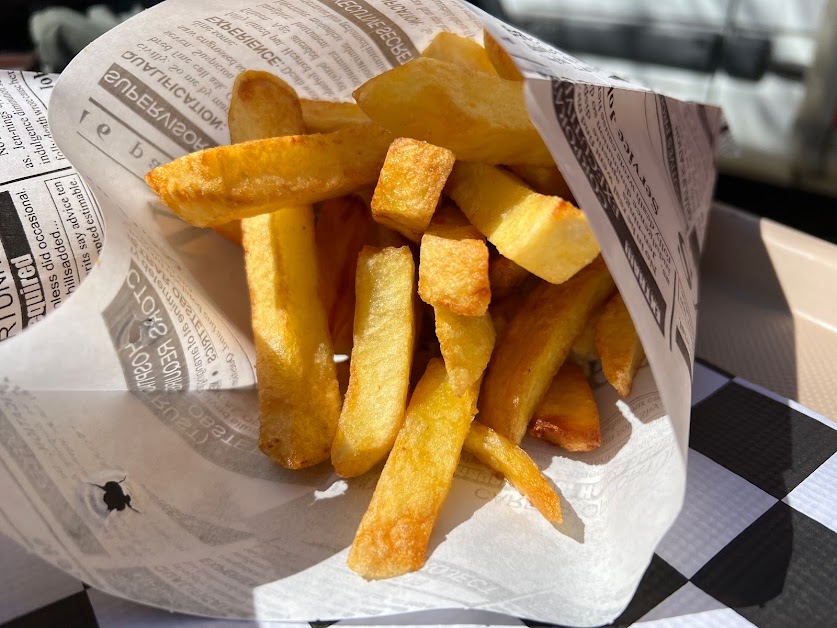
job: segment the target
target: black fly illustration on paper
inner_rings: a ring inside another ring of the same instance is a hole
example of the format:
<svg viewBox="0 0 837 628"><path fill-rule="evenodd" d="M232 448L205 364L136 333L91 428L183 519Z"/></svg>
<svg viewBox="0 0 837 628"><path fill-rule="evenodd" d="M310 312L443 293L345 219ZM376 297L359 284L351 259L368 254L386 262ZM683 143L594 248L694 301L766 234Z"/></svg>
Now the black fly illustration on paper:
<svg viewBox="0 0 837 628"><path fill-rule="evenodd" d="M107 481L104 486L93 483L90 484L104 490L103 500L106 505L109 512L113 510L124 511L126 507L138 513L140 512L131 505L131 496L125 493L121 485L128 476L124 476L120 481Z"/></svg>

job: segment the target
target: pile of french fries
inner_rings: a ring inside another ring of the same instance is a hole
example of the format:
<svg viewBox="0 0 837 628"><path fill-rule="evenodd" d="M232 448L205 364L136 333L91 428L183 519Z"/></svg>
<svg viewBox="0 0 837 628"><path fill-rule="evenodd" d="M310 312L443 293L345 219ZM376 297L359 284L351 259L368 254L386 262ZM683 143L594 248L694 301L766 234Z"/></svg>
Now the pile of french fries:
<svg viewBox="0 0 837 628"><path fill-rule="evenodd" d="M502 48L485 33L485 45L448 33L440 33L420 57L373 78L353 92L357 104L301 100L290 86L267 72L245 71L235 81L229 112L231 144L190 154L149 172L146 180L169 208L195 226L210 226L243 244L252 311L260 405L260 448L278 464L295 470L330 459L337 473L350 478L384 466L347 558L350 568L369 579L391 577L421 568L433 525L448 493L463 449L506 478L551 522L561 522L560 498L519 444L526 433L572 451L591 450L602 443L598 412L587 377L591 364L600 359L605 378L625 397L644 354L628 312L600 255L597 242L526 110L520 75ZM334 353L350 355L348 381L342 384Z"/></svg>

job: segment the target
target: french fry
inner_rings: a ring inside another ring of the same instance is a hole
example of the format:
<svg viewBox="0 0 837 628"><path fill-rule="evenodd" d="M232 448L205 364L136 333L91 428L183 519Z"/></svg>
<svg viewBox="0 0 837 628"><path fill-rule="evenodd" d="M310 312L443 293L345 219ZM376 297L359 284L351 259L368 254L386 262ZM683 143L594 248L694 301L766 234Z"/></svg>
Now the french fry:
<svg viewBox="0 0 837 628"><path fill-rule="evenodd" d="M539 166L513 165L508 168L534 191L540 194L551 196L556 196L575 204L574 198L565 179L556 166Z"/></svg>
<svg viewBox="0 0 837 628"><path fill-rule="evenodd" d="M369 119L354 102L336 102L304 99L300 99L302 114L305 126L310 133L327 133L343 129L350 126L369 123Z"/></svg>
<svg viewBox="0 0 837 628"><path fill-rule="evenodd" d="M415 268L411 251L408 247L379 249L367 246L361 250L357 263L356 308L354 323L354 346L352 350L349 383L331 452L332 462L337 473L344 477L353 477L365 473L389 452L404 419L415 338Z"/></svg>
<svg viewBox="0 0 837 628"><path fill-rule="evenodd" d="M562 523L560 498L528 454L514 443L478 421L473 421L464 444L464 450L469 452L491 469L502 474L549 522Z"/></svg>
<svg viewBox="0 0 837 628"><path fill-rule="evenodd" d="M489 260L489 277L492 300L504 299L514 292L516 288L528 278L531 277L531 273L511 260L501 255L497 255Z"/></svg>
<svg viewBox="0 0 837 628"><path fill-rule="evenodd" d="M218 224L213 226L212 229L228 240L242 247L242 235L240 221L236 220L225 223Z"/></svg>
<svg viewBox="0 0 837 628"><path fill-rule="evenodd" d="M207 226L270 212L277 207L313 203L341 196L375 183L392 136L377 125L368 123L324 134L273 137L226 146L219 146L188 154L149 172L144 179L170 209L195 226Z"/></svg>
<svg viewBox="0 0 837 628"><path fill-rule="evenodd" d="M568 354L574 340L581 331L591 312L609 297L616 287L600 255L589 265L563 284L542 283L527 295L522 305L503 331L496 345L488 368L480 401L481 421L516 443L520 442L536 408Z"/></svg>
<svg viewBox="0 0 837 628"><path fill-rule="evenodd" d="M372 238L373 224L366 206L359 198L351 195L325 201L319 205L319 217L314 228L318 254L319 284L322 301L327 317L334 350L338 354L349 354L352 348L353 324L355 305L355 278L357 259L361 249Z"/></svg>
<svg viewBox="0 0 837 628"><path fill-rule="evenodd" d="M247 70L240 73L236 78L233 89L235 96L231 103L228 115L228 125L232 142L237 143L277 136L290 136L306 132L299 100L294 89L271 73L257 70Z"/></svg>
<svg viewBox="0 0 837 628"><path fill-rule="evenodd" d="M456 159L451 151L422 141L408 138L397 138L390 144L371 202L372 215L376 221L401 233L414 242L418 242L430 223L446 181Z"/></svg>
<svg viewBox="0 0 837 628"><path fill-rule="evenodd" d="M586 322L582 331L574 341L571 351L572 356L578 361L590 363L600 358L595 346L596 331L596 326L604 308L600 307L592 313Z"/></svg>
<svg viewBox="0 0 837 628"><path fill-rule="evenodd" d="M474 382L480 379L488 363L495 344L495 332L491 316L487 311L479 316L462 316L443 306L434 307L436 334L452 388L457 395L464 394Z"/></svg>
<svg viewBox="0 0 837 628"><path fill-rule="evenodd" d="M525 104L521 82L505 80L496 75L471 70L462 66L424 57L419 57L369 80L353 93L360 107L370 118L397 136L420 139L452 150L458 159L496 164L513 164L554 165L553 159L530 119Z"/></svg>
<svg viewBox="0 0 837 628"><path fill-rule="evenodd" d="M511 320L515 315L523 302L525 295L517 293L514 293L501 300L491 303L489 310L494 326L497 339L499 339Z"/></svg>
<svg viewBox="0 0 837 628"><path fill-rule="evenodd" d="M440 509L450 489L463 445L476 410L476 401L480 382L476 382L464 395L458 396L453 392L443 362L433 358L415 389L409 403L404 423L382 472L369 506L361 522L349 552L347 563L352 570L368 579L388 578L419 569L424 563L428 541Z"/></svg>
<svg viewBox="0 0 837 628"><path fill-rule="evenodd" d="M582 369L574 363L566 362L560 369L551 383L543 399L536 408L528 431L529 435L546 441L570 451L589 451L601 446L601 435L599 414L590 385Z"/></svg>
<svg viewBox="0 0 837 628"><path fill-rule="evenodd" d="M433 221L421 240L418 289L422 300L429 304L448 308L454 312L466 316L480 316L486 312L491 296L488 269L488 250L483 237L473 226Z"/></svg>
<svg viewBox="0 0 837 628"><path fill-rule="evenodd" d="M471 69L496 75L497 73L484 48L474 41L468 38L448 32L440 32L420 55L423 56L467 67Z"/></svg>
<svg viewBox="0 0 837 628"><path fill-rule="evenodd" d="M602 363L602 370L606 378L622 397L629 397L634 376L644 360L645 353L629 313L621 296L617 293L607 303L596 327L595 344Z"/></svg>
<svg viewBox="0 0 837 628"><path fill-rule="evenodd" d="M539 194L532 191L513 175L501 169L486 164L457 161L448 180L446 191L472 223L493 243L501 254L546 281L558 284L566 280L592 261L599 252L599 247L583 212L563 199Z"/></svg>
<svg viewBox="0 0 837 628"><path fill-rule="evenodd" d="M487 30L483 30L483 35L485 51L494 68L501 77L508 80L522 81L524 77L517 68L509 55L491 35Z"/></svg>
<svg viewBox="0 0 837 628"><path fill-rule="evenodd" d="M260 415L259 447L274 461L288 468L307 467L328 458L340 411L341 400L325 313L319 296L313 208L303 205L290 207L277 203L269 207L276 210L241 222L255 343ZM282 112L299 106L293 91L278 78L266 73L243 73L235 83L230 107L230 131L232 141L246 141L279 133L302 133L301 116L275 118L263 113L273 105Z"/></svg>

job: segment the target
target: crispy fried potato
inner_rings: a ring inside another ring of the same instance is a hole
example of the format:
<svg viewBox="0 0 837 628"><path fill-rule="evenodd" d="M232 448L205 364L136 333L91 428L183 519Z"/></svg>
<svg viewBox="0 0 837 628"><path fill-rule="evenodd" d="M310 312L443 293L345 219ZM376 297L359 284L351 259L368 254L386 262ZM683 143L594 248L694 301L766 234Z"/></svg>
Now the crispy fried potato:
<svg viewBox="0 0 837 628"><path fill-rule="evenodd" d="M306 129L299 100L294 89L271 73L257 70L247 70L240 73L236 78L233 89L234 94L228 114L228 124L232 143L237 143L269 137L296 135Z"/></svg>
<svg viewBox="0 0 837 628"><path fill-rule="evenodd" d="M487 30L483 30L483 35L485 51L490 61L497 72L502 78L509 80L522 81L524 77L517 68L509 55L491 35Z"/></svg>
<svg viewBox="0 0 837 628"><path fill-rule="evenodd" d="M471 39L449 32L440 32L420 55L423 56L467 67L471 69L496 75L497 72L488 57L484 48Z"/></svg>
<svg viewBox="0 0 837 628"><path fill-rule="evenodd" d="M418 291L423 301L434 306L442 306L464 316L480 316L486 312L491 296L488 269L488 249L482 235L471 225L459 226L454 224L433 221L421 240Z"/></svg>
<svg viewBox="0 0 837 628"><path fill-rule="evenodd" d="M478 421L473 421L465 441L464 449L472 454L484 464L493 470L500 473L550 522L562 523L560 498L529 455L514 443Z"/></svg>
<svg viewBox="0 0 837 628"><path fill-rule="evenodd" d="M380 127L372 123L353 126L327 134L274 137L227 146L214 147L186 155L153 170L146 175L146 181L170 209L195 226L206 226L270 212L277 207L312 203L344 195L375 183L392 136Z"/></svg>
<svg viewBox="0 0 837 628"><path fill-rule="evenodd" d="M457 395L464 394L471 385L481 377L488 363L495 344L495 333L491 315L487 312L479 316L464 316L442 306L434 307L436 334L452 388Z"/></svg>
<svg viewBox="0 0 837 628"><path fill-rule="evenodd" d="M355 306L355 277L358 254L364 245L372 238L373 224L366 206L359 198L351 195L325 201L319 205L319 216L315 228L321 296L326 313L335 353L348 355L352 349L353 322Z"/></svg>
<svg viewBox="0 0 837 628"><path fill-rule="evenodd" d="M228 240L242 247L242 235L240 221L236 220L225 223L218 224L213 226L212 229Z"/></svg>
<svg viewBox="0 0 837 628"><path fill-rule="evenodd" d="M590 385L582 369L574 363L566 362L559 370L549 387L543 399L536 408L528 431L529 435L546 441L570 451L589 451L601 446L601 435L599 414Z"/></svg>
<svg viewBox="0 0 837 628"><path fill-rule="evenodd" d="M501 300L491 303L489 310L494 326L498 341L510 321L516 314L523 302L525 295L518 293L514 293Z"/></svg>
<svg viewBox="0 0 837 628"><path fill-rule="evenodd" d="M572 356L577 362L586 363L592 362L600 358L595 346L596 326L604 308L602 306L592 312L583 329L574 342L571 351Z"/></svg>
<svg viewBox="0 0 837 628"><path fill-rule="evenodd" d="M504 299L514 292L521 283L531 276L529 272L511 260L501 255L497 255L489 260L489 276L492 300Z"/></svg>
<svg viewBox="0 0 837 628"><path fill-rule="evenodd" d="M555 165L552 157L530 119L525 104L521 82L508 81L497 76L434 59L419 57L372 78L353 93L362 110L373 120L397 136L420 139L452 150L458 159L496 164L514 164Z"/></svg>
<svg viewBox="0 0 837 628"><path fill-rule="evenodd" d="M415 269L412 253L408 247L379 249L367 246L361 250L357 263L356 295L356 310L354 322L354 345L351 357L349 385L331 452L332 462L337 473L344 477L353 477L365 473L389 452L404 418L415 338Z"/></svg>
<svg viewBox="0 0 837 628"><path fill-rule="evenodd" d="M545 167L541 166L513 165L508 168L534 191L540 194L551 196L556 196L575 204L575 200L569 187L560 171L554 166Z"/></svg>
<svg viewBox="0 0 837 628"><path fill-rule="evenodd" d="M601 256L562 285L543 283L529 293L514 317L502 332L490 361L480 402L481 421L518 444L521 440L536 408L568 354L574 340L581 331L591 312L609 297L616 287Z"/></svg>
<svg viewBox="0 0 837 628"><path fill-rule="evenodd" d="M622 397L629 397L634 376L644 360L645 354L636 330L621 295L617 293L608 302L596 326L595 344L602 363L602 370L606 378Z"/></svg>
<svg viewBox="0 0 837 628"><path fill-rule="evenodd" d="M277 203L271 206L274 212L243 220L241 224L255 344L260 416L259 447L274 461L288 468L299 468L312 465L328 458L340 411L341 400L325 312L319 296L313 209L309 206L288 207ZM230 108L230 133L233 141L244 141L276 134L302 132L301 115L276 118L265 113L273 103L279 111L300 110L295 93L283 81L271 75L243 73L235 83ZM308 390L311 394L299 395L300 390Z"/></svg>
<svg viewBox="0 0 837 628"><path fill-rule="evenodd" d="M571 204L559 198L541 195L532 191L511 174L499 168L484 164L457 161L447 182L446 191L472 223L493 243L501 254L546 281L558 284L566 280L592 261L599 252L599 247L583 212Z"/></svg>
<svg viewBox="0 0 837 628"><path fill-rule="evenodd" d="M304 99L300 99L301 108L305 126L310 133L327 133L339 130L351 126L370 122L370 120L354 102L336 102Z"/></svg>
<svg viewBox="0 0 837 628"><path fill-rule="evenodd" d="M442 191L456 159L451 151L422 141L408 138L397 138L390 144L371 202L372 215L376 221L401 233L417 244L429 224L439 201Z"/></svg>
<svg viewBox="0 0 837 628"><path fill-rule="evenodd" d="M458 396L453 392L442 360L435 359L430 361L410 400L405 419L351 547L347 562L351 569L367 579L387 578L419 569L424 564L428 540L442 505L450 489L463 444L476 411L476 402L480 381L476 382L464 395Z"/></svg>

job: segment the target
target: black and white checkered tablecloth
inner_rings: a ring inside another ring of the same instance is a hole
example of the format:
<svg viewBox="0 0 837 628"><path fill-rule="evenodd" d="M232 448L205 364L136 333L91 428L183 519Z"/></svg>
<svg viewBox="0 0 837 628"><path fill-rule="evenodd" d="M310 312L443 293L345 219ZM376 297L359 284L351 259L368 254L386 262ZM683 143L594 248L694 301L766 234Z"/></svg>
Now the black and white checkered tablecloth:
<svg viewBox="0 0 837 628"><path fill-rule="evenodd" d="M682 514L659 547L630 605L614 625L677 628L718 626L809 627L837 625L837 423L705 364L696 364L686 498ZM186 616L140 606L93 590L22 550L10 540L0 536L0 620L2 628L69 626L81 628L199 628L306 626L310 625L214 620ZM433 611L360 621L341 621L331 625L543 625L491 613L467 611Z"/></svg>

